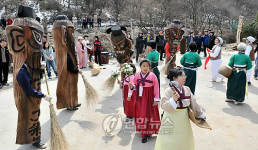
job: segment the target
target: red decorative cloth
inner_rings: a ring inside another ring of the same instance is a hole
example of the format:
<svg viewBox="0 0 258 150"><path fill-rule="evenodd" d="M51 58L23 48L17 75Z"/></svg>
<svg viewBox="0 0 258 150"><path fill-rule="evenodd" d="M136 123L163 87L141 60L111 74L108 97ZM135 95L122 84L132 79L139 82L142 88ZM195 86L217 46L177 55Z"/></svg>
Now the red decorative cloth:
<svg viewBox="0 0 258 150"><path fill-rule="evenodd" d="M170 54L169 51L170 46L169 48L169 43L166 43L165 47L166 55L169 57L172 55ZM176 50L179 51L179 45L177 43L177 46Z"/></svg>
<svg viewBox="0 0 258 150"><path fill-rule="evenodd" d="M210 59L210 55L206 58L204 67L205 71L207 69L207 65ZM207 51L210 52L211 52L211 50L207 48Z"/></svg>

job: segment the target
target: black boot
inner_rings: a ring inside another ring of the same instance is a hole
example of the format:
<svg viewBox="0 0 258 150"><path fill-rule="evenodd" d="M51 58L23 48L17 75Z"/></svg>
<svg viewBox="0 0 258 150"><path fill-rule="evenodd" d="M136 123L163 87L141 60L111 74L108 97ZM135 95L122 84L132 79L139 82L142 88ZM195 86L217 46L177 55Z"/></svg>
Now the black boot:
<svg viewBox="0 0 258 150"><path fill-rule="evenodd" d="M151 136L146 136L142 139L142 143L147 143L147 142L150 137Z"/></svg>
<svg viewBox="0 0 258 150"><path fill-rule="evenodd" d="M31 144L38 149L46 149L47 147L48 146L44 146L46 145L40 142L36 142L36 143Z"/></svg>

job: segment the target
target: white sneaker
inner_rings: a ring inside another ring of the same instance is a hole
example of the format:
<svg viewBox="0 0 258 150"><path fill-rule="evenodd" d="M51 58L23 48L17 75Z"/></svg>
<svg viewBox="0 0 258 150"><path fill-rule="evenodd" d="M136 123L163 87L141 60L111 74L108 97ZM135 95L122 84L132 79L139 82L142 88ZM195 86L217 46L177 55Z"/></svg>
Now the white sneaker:
<svg viewBox="0 0 258 150"><path fill-rule="evenodd" d="M234 100L232 99L226 99L225 102L234 102Z"/></svg>
<svg viewBox="0 0 258 150"><path fill-rule="evenodd" d="M234 100L234 104L237 105L241 103Z"/></svg>

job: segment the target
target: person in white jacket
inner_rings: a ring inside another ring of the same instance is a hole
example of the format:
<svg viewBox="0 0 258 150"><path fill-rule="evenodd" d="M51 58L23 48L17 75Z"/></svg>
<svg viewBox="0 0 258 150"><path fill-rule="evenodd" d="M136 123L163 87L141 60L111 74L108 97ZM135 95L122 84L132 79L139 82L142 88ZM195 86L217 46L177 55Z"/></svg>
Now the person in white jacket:
<svg viewBox="0 0 258 150"><path fill-rule="evenodd" d="M75 28L77 28L77 17L75 15L72 17L72 21L73 23Z"/></svg>
<svg viewBox="0 0 258 150"><path fill-rule="evenodd" d="M223 43L223 39L221 37L217 37L215 40L215 44L212 49L212 51L208 54L210 54L211 64L211 71L212 77L211 81L214 82L216 82L217 78L221 78L221 82L224 78L224 76L222 76L222 75L218 73L218 71L222 63L221 55L222 53L222 49L221 47Z"/></svg>
<svg viewBox="0 0 258 150"><path fill-rule="evenodd" d="M254 37L250 36L248 38L247 36L246 43L247 47L246 48L245 54L249 56L252 62L252 65L254 68L255 64L255 57L254 48L252 43L256 40ZM251 82L250 81L253 68L252 68L248 70L247 71L246 73L248 85L251 85Z"/></svg>

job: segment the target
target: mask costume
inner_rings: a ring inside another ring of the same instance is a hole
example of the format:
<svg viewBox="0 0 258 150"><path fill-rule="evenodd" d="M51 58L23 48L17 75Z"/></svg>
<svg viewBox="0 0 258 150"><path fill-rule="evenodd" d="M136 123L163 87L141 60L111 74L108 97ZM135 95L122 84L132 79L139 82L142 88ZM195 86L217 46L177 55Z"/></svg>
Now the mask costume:
<svg viewBox="0 0 258 150"><path fill-rule="evenodd" d="M78 68L77 53L75 49L74 30L74 26L71 21L68 20L67 16L62 15L58 15L60 16L57 16L56 20L53 25L52 34L53 34L55 50L56 50L57 70L59 75L58 80L56 94L57 98L57 102L56 105L58 109L66 108L69 109L75 109L78 104L78 90L77 86L78 82L78 74L79 70Z"/></svg>
<svg viewBox="0 0 258 150"><path fill-rule="evenodd" d="M18 18L15 19L12 25L9 25L6 29L10 52L12 53L13 59L13 74L14 96L16 107L18 111L18 119L17 130L16 143L20 144L39 143L41 138L41 128L39 120L40 112L40 108L41 98L45 95L41 91L40 73L41 63L40 63L42 44L43 27L35 20L36 16L35 12L32 8L20 5L18 12Z"/></svg>
<svg viewBox="0 0 258 150"><path fill-rule="evenodd" d="M130 53L132 53L131 48L132 50L132 44L131 40L126 37L126 35L121 31L126 31L126 27L120 26L115 26L106 30L107 34L110 34L111 32L111 41L114 46L114 49L117 60L119 63L120 64L127 63L132 60L130 59L132 54Z"/></svg>
<svg viewBox="0 0 258 150"><path fill-rule="evenodd" d="M167 55L165 63L167 68L164 70L166 70L165 74L167 75L169 70L175 67L176 65L175 63L176 59L176 54L178 46L178 44L181 39L184 32L181 28L180 22L178 21L173 21L165 31L165 38L167 41L167 43L165 47L166 51L166 55ZM171 61L171 56L173 57Z"/></svg>
<svg viewBox="0 0 258 150"><path fill-rule="evenodd" d="M107 34L110 34L111 32L111 41L114 46L114 49L117 60L119 62L120 66L125 63L127 63L132 62L131 57L133 53L132 48L132 44L131 40L126 37L126 35L121 31L125 31L127 30L126 27L120 26L114 26L106 30ZM125 76L126 75L122 74L122 80Z"/></svg>

